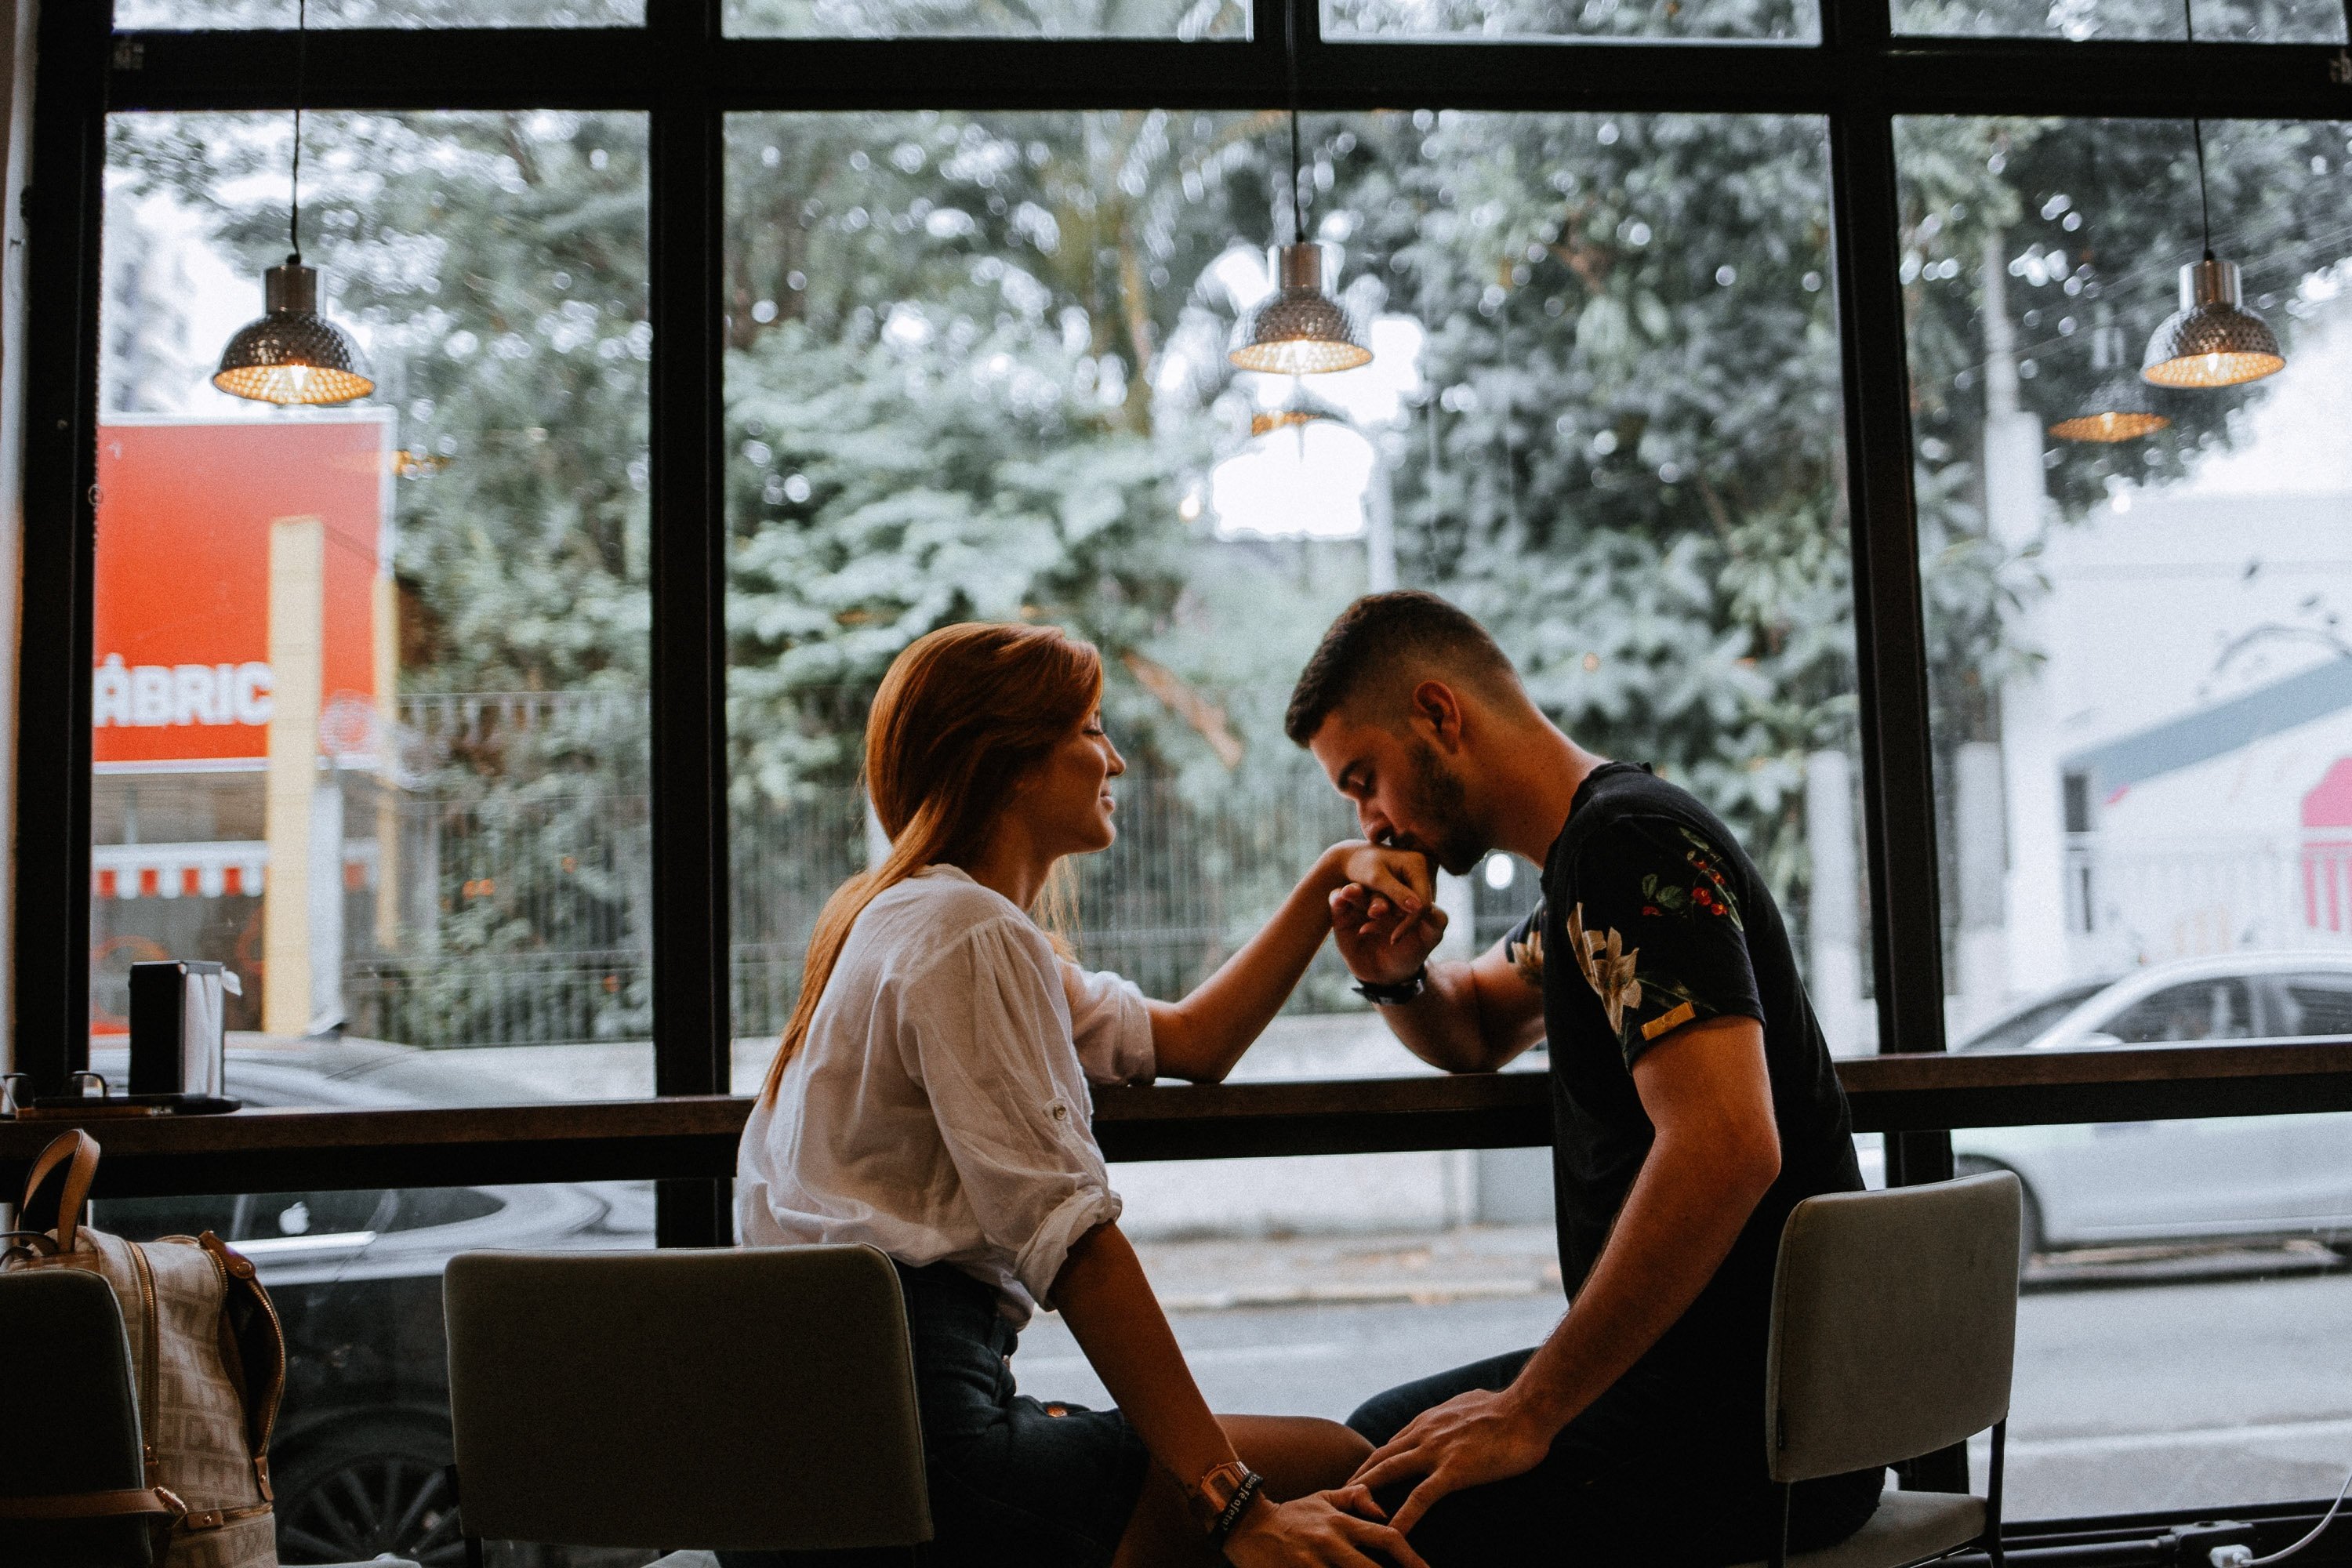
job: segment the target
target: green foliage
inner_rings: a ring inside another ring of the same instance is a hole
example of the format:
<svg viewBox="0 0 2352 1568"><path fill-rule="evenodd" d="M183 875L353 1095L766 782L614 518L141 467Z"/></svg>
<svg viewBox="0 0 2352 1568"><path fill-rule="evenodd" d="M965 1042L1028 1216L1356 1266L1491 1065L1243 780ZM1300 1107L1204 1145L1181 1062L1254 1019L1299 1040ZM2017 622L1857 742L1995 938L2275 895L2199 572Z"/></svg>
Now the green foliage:
<svg viewBox="0 0 2352 1568"><path fill-rule="evenodd" d="M1286 233L1290 205L1279 115L1131 112L743 115L730 122L725 264L730 723L738 806L766 811L847 784L866 696L898 649L940 623L976 616L1051 619L1104 647L1120 741L1203 806L1283 796L1298 764L1278 731L1283 695L1322 625L1363 583L1360 546L1216 543L1195 502L1249 408L1221 353L1234 308L1211 263ZM1853 742L1853 637L1823 126L1784 117L1394 113L1309 117L1310 221L1344 249L1350 300L1419 321L1430 396L1381 435L1405 580L1449 594L1492 625L1548 710L1601 751L1653 759L1724 811L1782 891L1802 897L1804 755ZM343 311L371 326L383 399L403 411L399 531L411 690L644 690L646 670L645 127L627 115L311 116L310 229ZM2196 247L2193 167L2183 125L1935 120L1899 127L1922 560L1943 734L1964 739L2017 660L2005 611L2035 578L1987 538L1980 475L1987 258L2006 285L2028 408L2048 423L2088 393L2092 329L2110 311L2137 349ZM2294 345L2303 279L2346 252L2338 126L2229 124L2209 128L2216 247L2247 263L2247 292ZM274 117L121 118L114 158L140 187L173 190L255 271L280 249ZM2062 516L2078 516L2117 485L2178 477L2260 391L2176 401L2172 430L2128 447L2059 447L2049 481ZM1430 26L1769 37L1811 26L1782 0L1724 0L1665 12L1593 2L1574 12L1466 9ZM642 736L453 752L452 778L479 797L635 785ZM1981 15L1914 8L1913 25L1981 31ZM484 948L550 936L478 917ZM1076 11L1007 24L1017 31L1109 25ZM2226 26L2277 31L2297 13L2248 10Z"/></svg>

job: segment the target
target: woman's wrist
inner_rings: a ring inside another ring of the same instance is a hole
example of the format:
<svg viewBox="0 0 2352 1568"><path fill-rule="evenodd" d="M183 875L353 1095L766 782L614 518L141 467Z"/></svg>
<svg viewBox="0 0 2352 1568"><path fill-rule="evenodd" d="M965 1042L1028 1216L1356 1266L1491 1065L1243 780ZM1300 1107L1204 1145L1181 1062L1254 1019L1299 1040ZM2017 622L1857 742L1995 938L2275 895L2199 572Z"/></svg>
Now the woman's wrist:
<svg viewBox="0 0 2352 1568"><path fill-rule="evenodd" d="M1352 852L1365 846L1363 840L1348 840L1333 844L1321 852L1309 873L1309 879L1318 892L1326 896L1349 882L1347 860Z"/></svg>

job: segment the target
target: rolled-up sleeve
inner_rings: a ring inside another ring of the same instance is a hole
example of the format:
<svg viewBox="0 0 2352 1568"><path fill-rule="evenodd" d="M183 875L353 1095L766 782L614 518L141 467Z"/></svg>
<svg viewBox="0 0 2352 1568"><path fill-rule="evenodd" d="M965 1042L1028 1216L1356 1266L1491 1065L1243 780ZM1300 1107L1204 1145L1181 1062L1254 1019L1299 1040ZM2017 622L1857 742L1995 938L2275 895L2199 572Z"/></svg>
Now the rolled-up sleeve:
<svg viewBox="0 0 2352 1568"><path fill-rule="evenodd" d="M1081 1066L1089 1082L1100 1084L1150 1083L1157 1074L1151 1020L1142 993L1135 984L1113 973L1087 971L1065 959L1060 963L1071 1012L1072 1032Z"/></svg>
<svg viewBox="0 0 2352 1568"><path fill-rule="evenodd" d="M1118 1219L1122 1208L1092 1132L1086 1079L1061 1006L1062 978L1040 938L1009 921L975 927L908 984L900 1016L901 1041L910 1071L923 1086L963 1193L988 1243L1012 1257L1013 1273L1034 1300L1045 1304L1074 1244L1093 1227Z"/></svg>

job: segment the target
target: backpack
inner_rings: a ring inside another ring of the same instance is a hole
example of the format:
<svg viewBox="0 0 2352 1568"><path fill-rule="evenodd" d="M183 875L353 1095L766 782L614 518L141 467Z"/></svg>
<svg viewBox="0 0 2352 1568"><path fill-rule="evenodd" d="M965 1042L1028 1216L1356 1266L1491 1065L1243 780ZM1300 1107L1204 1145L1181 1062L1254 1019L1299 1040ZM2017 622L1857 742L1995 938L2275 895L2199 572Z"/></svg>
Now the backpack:
<svg viewBox="0 0 2352 1568"><path fill-rule="evenodd" d="M267 1453L287 1371L278 1318L250 1262L210 1233L135 1244L79 1224L99 1163L100 1145L85 1132L74 1130L52 1141L32 1166L18 1217L23 1224L50 1174L62 1172L55 1230L0 1232L0 1272L63 1267L100 1275L114 1290L130 1342L143 1457L144 1486L138 1489L0 1500L0 1521L153 1515L156 1568L278 1568Z"/></svg>

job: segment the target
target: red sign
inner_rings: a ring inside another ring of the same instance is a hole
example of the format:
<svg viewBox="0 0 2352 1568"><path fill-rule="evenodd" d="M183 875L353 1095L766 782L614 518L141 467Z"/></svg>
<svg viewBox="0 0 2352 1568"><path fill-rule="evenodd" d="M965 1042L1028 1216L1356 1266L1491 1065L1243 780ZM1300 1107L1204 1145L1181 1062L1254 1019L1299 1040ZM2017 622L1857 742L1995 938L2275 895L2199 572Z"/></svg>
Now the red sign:
<svg viewBox="0 0 2352 1568"><path fill-rule="evenodd" d="M321 417L206 423L120 416L100 427L93 699L94 760L101 772L255 766L265 760L271 700L268 621L271 523L281 519L317 517L324 527L324 699L374 699L374 579L388 568L394 425L388 410Z"/></svg>

